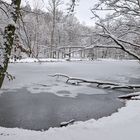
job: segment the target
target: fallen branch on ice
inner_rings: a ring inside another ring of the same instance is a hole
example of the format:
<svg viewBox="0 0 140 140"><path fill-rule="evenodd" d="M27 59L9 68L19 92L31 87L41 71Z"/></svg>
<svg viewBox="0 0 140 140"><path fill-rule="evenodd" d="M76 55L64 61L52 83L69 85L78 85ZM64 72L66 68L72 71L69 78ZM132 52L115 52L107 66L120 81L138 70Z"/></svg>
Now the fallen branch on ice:
<svg viewBox="0 0 140 140"><path fill-rule="evenodd" d="M69 125L74 123L76 121L73 119L67 122L62 122L60 125L60 127L64 127L65 125L65 127Z"/></svg>
<svg viewBox="0 0 140 140"><path fill-rule="evenodd" d="M57 77L57 78L61 77L66 78L66 82L67 84L78 85L82 83L85 83L96 84L97 87L107 89L115 89L113 90L118 89L130 89L134 90L136 89L140 89L140 85L130 85L118 83L112 82L107 82L95 80L92 81L79 78L70 77L66 75L62 74L56 74L52 75L48 75L52 77Z"/></svg>
<svg viewBox="0 0 140 140"><path fill-rule="evenodd" d="M119 99L123 99L132 100L140 100L140 96L139 98L140 94L140 92L136 92L132 93L125 95L118 96Z"/></svg>

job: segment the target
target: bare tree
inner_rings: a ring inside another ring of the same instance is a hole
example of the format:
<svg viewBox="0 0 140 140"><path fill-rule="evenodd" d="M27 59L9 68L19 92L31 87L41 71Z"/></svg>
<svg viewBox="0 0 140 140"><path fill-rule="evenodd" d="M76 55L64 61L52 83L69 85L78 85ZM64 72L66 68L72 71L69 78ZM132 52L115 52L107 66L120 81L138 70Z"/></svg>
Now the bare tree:
<svg viewBox="0 0 140 140"><path fill-rule="evenodd" d="M51 40L50 44L51 50L50 57L53 58L54 57L53 54L53 49L55 46L55 41L54 37L55 38L54 34L55 34L56 20L56 13L58 9L58 8L62 3L62 1L60 0L49 0L49 5L48 9L49 11L52 15L52 25L51 36Z"/></svg>
<svg viewBox="0 0 140 140"><path fill-rule="evenodd" d="M39 44L39 23L40 25L39 21L40 23L39 17L39 13L40 13L42 8L44 7L44 3L43 0L42 1L34 0L33 2L34 8L35 14L34 12L36 22L35 23L35 36L34 40L35 44L34 45L34 53L35 53L34 55L37 59L39 54L40 49Z"/></svg>
<svg viewBox="0 0 140 140"><path fill-rule="evenodd" d="M98 19L98 23L96 25L101 27L103 29L102 32L103 33L97 33L98 35L103 37L107 39L105 40L112 39L109 41L106 42L110 42L110 46L112 43L112 47L114 44L117 45L122 50L140 61L140 57L139 55L140 49L140 45L138 41L136 44L136 37L139 38L140 36L140 24L139 20L140 14L140 4L139 0L98 0L100 1L96 4L95 4L93 9L91 10L94 15L94 17ZM98 11L108 11L112 14L107 14L109 15L105 17L107 18L102 18L98 15ZM109 28L115 24L116 24L118 20L122 21L119 27L115 28ZM137 51L135 51L135 48L137 48Z"/></svg>

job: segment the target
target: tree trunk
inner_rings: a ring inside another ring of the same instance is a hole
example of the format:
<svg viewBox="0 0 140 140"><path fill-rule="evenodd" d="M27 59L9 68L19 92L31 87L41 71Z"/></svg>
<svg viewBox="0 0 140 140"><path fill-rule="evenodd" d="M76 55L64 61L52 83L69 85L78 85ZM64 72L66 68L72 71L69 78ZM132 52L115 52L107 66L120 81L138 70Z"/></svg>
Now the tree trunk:
<svg viewBox="0 0 140 140"><path fill-rule="evenodd" d="M4 39L4 43L3 46L4 50L2 56L3 57L0 67L0 87L1 89L5 76L8 66L9 60L11 53L13 45L14 38L15 32L15 25L11 24L8 24L5 28L3 39ZM12 0L11 7L12 10L11 11L12 19L14 23L16 23L19 16L19 13L21 0Z"/></svg>

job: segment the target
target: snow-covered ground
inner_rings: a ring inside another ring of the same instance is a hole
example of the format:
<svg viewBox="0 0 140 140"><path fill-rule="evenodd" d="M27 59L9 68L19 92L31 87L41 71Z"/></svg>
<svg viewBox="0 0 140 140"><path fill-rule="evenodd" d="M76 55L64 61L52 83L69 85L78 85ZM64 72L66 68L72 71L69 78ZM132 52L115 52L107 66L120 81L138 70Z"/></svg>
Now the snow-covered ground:
<svg viewBox="0 0 140 140"><path fill-rule="evenodd" d="M41 62L62 62L66 60L62 59L58 59L44 58L39 58L41 59L33 58L24 58L19 60L18 58L15 62L14 59L10 59L10 62L13 63L28 63Z"/></svg>
<svg viewBox="0 0 140 140"><path fill-rule="evenodd" d="M37 64L30 64L19 64L15 65L11 64L9 68L10 73L16 76L16 80L12 82L5 81L4 89L15 89L15 85L19 88L26 86L31 91L37 93L41 91L45 91L52 90L56 94L59 89L64 90L65 88L71 90L71 95L75 95L75 90L79 91L80 87L76 87L68 86L66 88L64 82L54 80L47 75L54 73L63 73L73 77L78 77L85 78L89 80L95 79L108 80L118 82L123 82L127 83L130 82L130 79L140 78L139 67L140 69L138 62L128 61L112 61L99 61L83 63L64 62ZM115 113L108 117L100 118L102 119L96 120L92 119L85 122L76 122L72 125L67 127L59 128L51 128L47 131L37 131L25 130L17 128L8 128L0 127L0 140L78 140L76 139L83 140L139 140L140 138L139 132L140 128L140 100L134 100L132 101L127 101L126 106L120 109L119 108L119 112ZM46 87L44 86L41 87L41 84L44 84L45 82ZM96 93L96 91L92 91L92 94ZM12 69L16 67L16 71ZM38 78L35 74L39 74ZM40 69L37 69L38 65ZM34 72L31 76L31 74L34 70ZM37 86L38 84L38 88L34 88ZM23 73L23 75L20 74ZM51 83L51 85L48 84Z"/></svg>
<svg viewBox="0 0 140 140"><path fill-rule="evenodd" d="M19 60L18 58L15 62L14 59L10 59L10 62L13 63L28 63L41 62L63 62L69 60L67 58L65 59L61 59L47 58L38 58L40 59L34 58L24 58ZM73 58L72 58L71 61L80 61L89 60L87 59Z"/></svg>

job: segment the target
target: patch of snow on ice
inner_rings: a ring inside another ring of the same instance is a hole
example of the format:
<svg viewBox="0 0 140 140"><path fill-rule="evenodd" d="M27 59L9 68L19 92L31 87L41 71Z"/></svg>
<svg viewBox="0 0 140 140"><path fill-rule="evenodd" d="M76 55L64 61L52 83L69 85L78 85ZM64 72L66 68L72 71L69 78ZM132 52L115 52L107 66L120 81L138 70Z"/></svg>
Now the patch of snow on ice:
<svg viewBox="0 0 140 140"><path fill-rule="evenodd" d="M59 82L59 83L57 82L55 83L54 83L50 85L42 85L44 84L37 85L35 84L29 87L27 87L27 90L32 93L39 93L43 92L48 93L48 92L53 93L58 96L65 97L65 96L70 97L75 97L79 94L86 94L90 95L95 94L107 94L107 92L104 92L106 91L100 89L92 88L85 86L77 86L69 85L64 82L65 83Z"/></svg>

